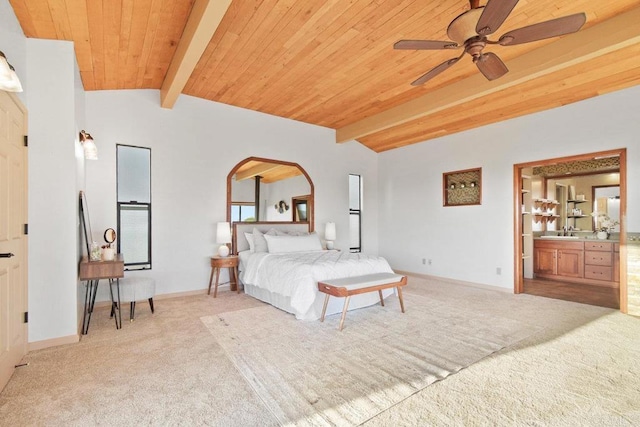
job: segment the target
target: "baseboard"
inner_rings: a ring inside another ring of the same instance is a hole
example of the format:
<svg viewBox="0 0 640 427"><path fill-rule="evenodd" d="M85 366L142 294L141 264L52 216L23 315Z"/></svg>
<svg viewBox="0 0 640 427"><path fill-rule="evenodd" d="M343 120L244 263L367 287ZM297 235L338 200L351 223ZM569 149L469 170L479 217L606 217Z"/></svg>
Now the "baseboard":
<svg viewBox="0 0 640 427"><path fill-rule="evenodd" d="M512 289L505 288L497 286L482 284L442 277L422 274L412 272L397 270L393 270L398 274L402 274L430 280L436 280L446 282L453 284L483 289L510 293L514 293Z"/></svg>
<svg viewBox="0 0 640 427"><path fill-rule="evenodd" d="M43 340L28 343L28 351L32 351L39 350L52 347L69 344L73 344L79 342L80 337L76 334L72 335Z"/></svg>

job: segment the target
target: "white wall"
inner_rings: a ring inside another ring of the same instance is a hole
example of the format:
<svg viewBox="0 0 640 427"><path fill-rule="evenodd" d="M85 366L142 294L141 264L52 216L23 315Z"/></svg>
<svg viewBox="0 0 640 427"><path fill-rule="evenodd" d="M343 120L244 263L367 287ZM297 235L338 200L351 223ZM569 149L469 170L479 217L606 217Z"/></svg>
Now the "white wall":
<svg viewBox="0 0 640 427"><path fill-rule="evenodd" d="M394 268L402 270L512 289L514 281L513 260L514 233L513 164L626 147L628 156L627 231L640 231L640 194L633 184L640 181L640 119L640 86L632 88L539 113L502 122L383 153L379 157L379 188L380 254L388 259ZM466 169L482 166L482 204L478 206L442 207L442 172ZM422 264L422 258L432 259L432 266ZM496 275L496 268L502 268L502 275Z"/></svg>
<svg viewBox="0 0 640 427"><path fill-rule="evenodd" d="M371 184L365 192L367 206L376 206L377 155L360 144L354 143L337 145L332 130L182 95L172 110L159 108L159 91L151 90L90 92L86 93L87 115L87 128L95 139L99 152L99 160L87 163L87 193L94 237L99 242L104 229L116 226L115 144L119 143L150 147L152 163L152 271L126 273L152 276L156 279L157 293L162 294L206 289L210 271L209 257L216 251L215 224L226 219L226 176L240 160L254 156L299 163L307 172L315 184L316 224L320 231L326 221L336 221L339 230L348 228L348 173L361 173ZM373 208L365 218L365 252L377 253L377 213ZM347 232L338 234L337 247L348 250ZM106 298L106 289L99 297Z"/></svg>
<svg viewBox="0 0 640 427"><path fill-rule="evenodd" d="M27 98L29 117L29 300L29 342L33 342L77 334L76 288L77 276L77 166L76 155L77 143L75 103L75 57L72 43L34 39L27 39L27 80L30 89Z"/></svg>

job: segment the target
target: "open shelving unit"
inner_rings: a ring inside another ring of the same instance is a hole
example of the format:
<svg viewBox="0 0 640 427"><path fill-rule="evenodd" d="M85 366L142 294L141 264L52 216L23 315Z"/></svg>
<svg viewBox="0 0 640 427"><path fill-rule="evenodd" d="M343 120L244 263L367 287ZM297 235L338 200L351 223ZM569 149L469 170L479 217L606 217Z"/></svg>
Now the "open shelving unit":
<svg viewBox="0 0 640 427"><path fill-rule="evenodd" d="M522 241L522 254L521 256L523 264L524 277L531 277L533 268L532 256L533 250L532 220L527 219L534 215L534 205L531 193L531 176L526 174L522 174L522 187L520 190L521 213L523 216L521 237Z"/></svg>
<svg viewBox="0 0 640 427"><path fill-rule="evenodd" d="M559 214L558 216L555 209L560 203L556 200L542 199L538 198L533 200L533 214L535 222L552 222L559 218Z"/></svg>

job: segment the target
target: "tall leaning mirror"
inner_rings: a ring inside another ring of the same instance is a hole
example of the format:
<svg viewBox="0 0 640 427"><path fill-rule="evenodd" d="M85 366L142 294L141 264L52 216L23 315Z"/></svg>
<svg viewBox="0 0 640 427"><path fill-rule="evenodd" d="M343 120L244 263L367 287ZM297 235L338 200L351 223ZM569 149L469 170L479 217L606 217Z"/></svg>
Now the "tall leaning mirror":
<svg viewBox="0 0 640 427"><path fill-rule="evenodd" d="M309 229L314 230L314 185L306 171L299 164L278 160L254 157L250 157L238 163L229 173L227 179L227 222L234 222L242 221L247 222L255 221L266 222L298 222L309 223Z"/></svg>

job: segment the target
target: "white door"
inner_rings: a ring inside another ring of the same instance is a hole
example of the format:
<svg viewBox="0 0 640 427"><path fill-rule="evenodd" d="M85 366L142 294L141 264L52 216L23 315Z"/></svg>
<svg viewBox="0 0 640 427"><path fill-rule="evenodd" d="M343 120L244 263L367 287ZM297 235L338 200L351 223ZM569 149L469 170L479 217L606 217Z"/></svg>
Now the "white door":
<svg viewBox="0 0 640 427"><path fill-rule="evenodd" d="M17 97L10 95L6 92L0 90L0 391L4 388L12 374L15 366L26 353L27 339L27 326L24 320L24 314L27 310L27 237L24 233L24 226L27 222L27 150L23 143L26 132L26 112Z"/></svg>

